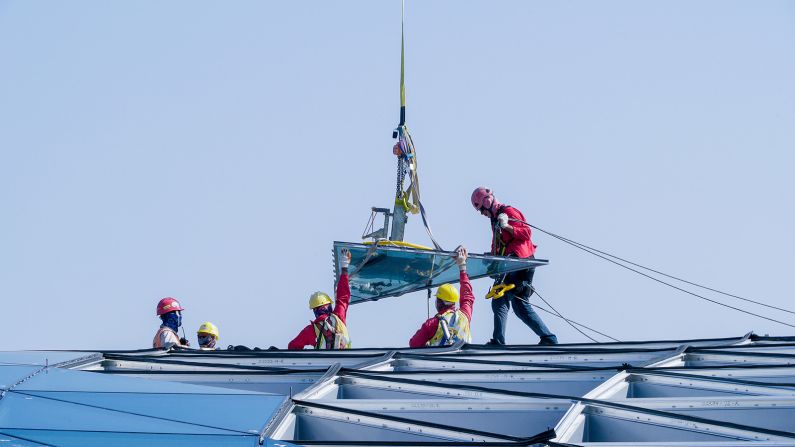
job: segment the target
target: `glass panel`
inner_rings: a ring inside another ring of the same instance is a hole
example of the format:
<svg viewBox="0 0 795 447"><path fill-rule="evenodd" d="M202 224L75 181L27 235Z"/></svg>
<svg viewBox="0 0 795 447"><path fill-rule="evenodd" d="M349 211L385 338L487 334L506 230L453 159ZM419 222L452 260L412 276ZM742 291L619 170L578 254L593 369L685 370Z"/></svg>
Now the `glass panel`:
<svg viewBox="0 0 795 447"><path fill-rule="evenodd" d="M51 351L0 351L0 364L15 364L38 365L44 366L45 363L50 365L87 356L94 353L87 352Z"/></svg>
<svg viewBox="0 0 795 447"><path fill-rule="evenodd" d="M89 432L73 431L4 429L3 432L32 441L37 441L47 445L56 445L60 447L139 447L144 445L153 446L185 447L206 446L244 446L249 447L258 445L258 435L194 435L151 433ZM17 444L26 447L43 445L31 442ZM0 439L4 438L0 434Z"/></svg>
<svg viewBox="0 0 795 447"><path fill-rule="evenodd" d="M209 427L188 423L173 421L180 419L178 414L174 414L170 421L165 420L63 402L11 392L5 396L0 407L0 427L12 427L18 429L72 431L98 431L152 433L211 434L226 435L239 433L222 428ZM161 405L167 408L169 399L164 396ZM212 408L212 402L208 400L204 409ZM13 432L3 429L7 433L17 437ZM41 442L37 438L21 437ZM208 423L213 419L208 414ZM267 419L267 415L263 415L262 420ZM119 393L114 395L123 399Z"/></svg>
<svg viewBox="0 0 795 447"><path fill-rule="evenodd" d="M24 395L44 397L65 401L105 408L124 412L157 417L245 432L258 433L273 412L277 410L286 397L254 394L243 395L173 394L91 393L57 392L25 392ZM75 406L73 411L80 411L83 406Z"/></svg>
<svg viewBox="0 0 795 447"><path fill-rule="evenodd" d="M43 368L39 366L20 366L0 365L0 389L5 389L13 385L22 379Z"/></svg>
<svg viewBox="0 0 795 447"><path fill-rule="evenodd" d="M351 289L351 303L376 300L387 297L401 295L419 290L435 287L445 283L455 283L459 281L459 272L450 252L403 247L374 246L366 244L334 242L334 262L337 279L341 272L338 261L340 250L346 247L351 253L350 281ZM467 270L470 280L529 268L548 264L547 260L514 258L486 255L470 254L467 263Z"/></svg>
<svg viewBox="0 0 795 447"><path fill-rule="evenodd" d="M48 368L45 373L41 373L31 378L20 385L15 389L21 391L70 391L103 392L150 393L187 394L251 394L247 391L215 388L196 385L145 380L84 371L67 370L58 368ZM18 371L15 381L26 375ZM39 367L32 367L33 371L40 369ZM4 368L0 368L1 375Z"/></svg>
<svg viewBox="0 0 795 447"><path fill-rule="evenodd" d="M27 440L24 440L10 435L4 432L0 432L0 441L1 445L12 447L40 447L47 445ZM11 444L5 444L9 442Z"/></svg>
<svg viewBox="0 0 795 447"><path fill-rule="evenodd" d="M239 442L255 446L257 435L286 398L282 396L194 385L110 376L89 372L51 368L30 377L5 395L0 405L0 427L13 427L14 430L0 428L0 440L5 435L19 437L24 441L48 444L55 439L57 445L79 445L80 436L87 436L85 445L129 445L115 442L117 433L136 433L135 438L141 442L151 439L157 446L173 440L182 445L208 445L233 445ZM7 378L15 382L41 367L4 366L0 368ZM165 437L146 438L147 433ZM192 435L188 437L169 437L168 435ZM208 435L207 439L196 435ZM75 436L74 444L69 442Z"/></svg>

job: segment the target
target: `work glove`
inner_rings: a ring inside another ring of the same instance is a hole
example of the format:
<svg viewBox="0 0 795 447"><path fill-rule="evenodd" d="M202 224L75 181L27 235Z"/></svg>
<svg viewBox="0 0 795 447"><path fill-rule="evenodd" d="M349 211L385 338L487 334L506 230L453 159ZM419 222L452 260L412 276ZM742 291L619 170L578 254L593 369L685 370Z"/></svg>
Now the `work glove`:
<svg viewBox="0 0 795 447"><path fill-rule="evenodd" d="M180 344L184 346L190 346L190 345L189 341L185 338L180 338Z"/></svg>
<svg viewBox="0 0 795 447"><path fill-rule="evenodd" d="M456 248L455 253L453 256L457 265L458 265L460 271L466 271L466 261L468 254L466 248L461 245Z"/></svg>
<svg viewBox="0 0 795 447"><path fill-rule="evenodd" d="M507 214L503 213L502 213L497 216L497 218L498 224L501 229L505 229L509 227L510 226L509 222L509 218Z"/></svg>
<svg viewBox="0 0 795 447"><path fill-rule="evenodd" d="M340 253L340 265L342 269L347 269L349 266L351 260L351 256L350 252L347 248L343 248Z"/></svg>

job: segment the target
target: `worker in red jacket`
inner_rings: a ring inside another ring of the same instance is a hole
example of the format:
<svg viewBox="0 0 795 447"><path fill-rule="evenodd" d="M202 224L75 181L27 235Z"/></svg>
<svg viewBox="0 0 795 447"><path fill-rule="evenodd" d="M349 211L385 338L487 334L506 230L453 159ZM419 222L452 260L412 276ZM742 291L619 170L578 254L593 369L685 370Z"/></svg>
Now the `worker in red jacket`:
<svg viewBox="0 0 795 447"><path fill-rule="evenodd" d="M348 249L343 248L341 252L340 263L342 270L336 289L336 304L332 307L332 300L328 295L322 292L315 292L310 296L309 305L316 317L288 344L288 349L302 349L306 346L311 346L317 349L349 349L351 344L346 323L346 317L351 295L349 286L348 271L351 255Z"/></svg>
<svg viewBox="0 0 795 447"><path fill-rule="evenodd" d="M478 187L472 192L471 201L475 209L491 220L492 236L491 254L524 258L534 258L536 248L531 239L531 230L523 215L518 209L499 203L491 190L484 187ZM558 343L557 338L547 327L529 303L529 299L533 292L532 283L534 268L510 273L496 280L495 284L513 284L515 287L500 298L493 299L491 304L494 315L493 338L487 344L505 345L505 331L508 312L513 305L514 312L522 321L540 337L539 345L553 345Z"/></svg>
<svg viewBox="0 0 795 447"><path fill-rule="evenodd" d="M466 270L467 253L465 247L459 246L454 256L460 271L460 308L456 310L456 304L459 300L459 292L450 284L444 284L437 289L436 296L436 306L437 314L425 321L410 340L409 345L412 349L427 346L442 346L451 345L460 339L471 343L470 321L471 322L474 300L474 294Z"/></svg>

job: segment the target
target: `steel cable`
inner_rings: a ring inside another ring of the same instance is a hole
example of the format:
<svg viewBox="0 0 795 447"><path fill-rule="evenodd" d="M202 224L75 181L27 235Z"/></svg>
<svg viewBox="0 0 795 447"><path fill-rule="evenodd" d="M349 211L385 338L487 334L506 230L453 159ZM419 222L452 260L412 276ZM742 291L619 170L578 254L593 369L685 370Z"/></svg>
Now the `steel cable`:
<svg viewBox="0 0 795 447"><path fill-rule="evenodd" d="M547 231L527 223L522 222L533 228L551 236L573 245L578 245L598 253L621 261L631 265L660 275L672 279L700 288L720 294L762 306L777 310L795 315L795 311L771 305L758 301L723 291L687 280L631 261L620 257L586 245L581 243Z"/></svg>
<svg viewBox="0 0 795 447"><path fill-rule="evenodd" d="M548 302L540 295L534 287L530 284L529 286L533 292L553 310L555 315L567 322L570 326L590 340L595 343L599 343L597 340L591 337L574 325L572 321L565 317L561 314ZM512 295L516 298L529 305L531 305L529 299L525 299L516 295Z"/></svg>
<svg viewBox="0 0 795 447"><path fill-rule="evenodd" d="M553 316L569 321L569 322L586 329L592 332L602 336L616 342L620 342L622 341L611 336L590 327L578 322L561 316L550 310L536 304L531 305L536 308Z"/></svg>
<svg viewBox="0 0 795 447"><path fill-rule="evenodd" d="M519 222L537 230L595 256L652 280L682 292L706 301L740 312L793 328L795 328L795 325L743 309L712 299L675 285L638 270L615 260L616 259L622 259L615 256L607 254L603 255L596 250L585 245L550 232L521 220L515 219L510 219ZM651 271L652 269L640 266L640 267Z"/></svg>

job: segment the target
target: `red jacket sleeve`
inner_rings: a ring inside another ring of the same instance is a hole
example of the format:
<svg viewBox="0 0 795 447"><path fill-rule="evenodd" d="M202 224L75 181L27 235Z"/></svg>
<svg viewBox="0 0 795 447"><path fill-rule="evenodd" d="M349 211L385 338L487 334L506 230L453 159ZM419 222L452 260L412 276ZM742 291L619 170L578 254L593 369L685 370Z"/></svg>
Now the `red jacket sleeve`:
<svg viewBox="0 0 795 447"><path fill-rule="evenodd" d="M531 232L529 226L524 223L509 220L509 224L513 229L513 233L512 237L508 232L502 232L503 242L516 241L517 243L529 241L531 238ZM512 207L506 207L505 212L509 218L524 221L526 221L521 212Z"/></svg>
<svg viewBox="0 0 795 447"><path fill-rule="evenodd" d="M468 274L464 271L460 271L460 309L467 317L471 324L472 319L473 307L475 298L472 287L469 281Z"/></svg>
<svg viewBox="0 0 795 447"><path fill-rule="evenodd" d="M351 296L347 269L344 269L337 284L336 293L336 301L333 313L345 323L347 324L346 318Z"/></svg>
<svg viewBox="0 0 795 447"><path fill-rule="evenodd" d="M409 348L415 348L424 347L429 340L433 337L437 330L438 326L438 319L434 318L427 319L411 338L409 342Z"/></svg>
<svg viewBox="0 0 795 447"><path fill-rule="evenodd" d="M314 329L313 324L309 324L288 344L288 349L295 350L300 350L307 346L314 347L316 342Z"/></svg>

